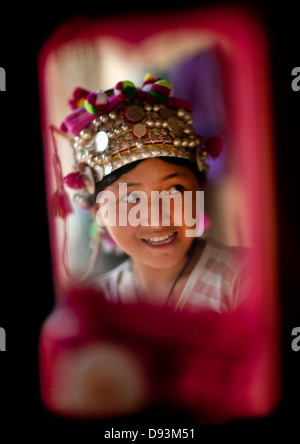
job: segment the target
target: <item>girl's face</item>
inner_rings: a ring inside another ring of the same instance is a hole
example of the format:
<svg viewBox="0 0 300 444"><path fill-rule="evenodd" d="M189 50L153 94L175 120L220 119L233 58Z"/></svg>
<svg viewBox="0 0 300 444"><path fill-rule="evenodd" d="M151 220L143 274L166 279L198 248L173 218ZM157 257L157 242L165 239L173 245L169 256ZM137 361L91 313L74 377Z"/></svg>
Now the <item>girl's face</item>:
<svg viewBox="0 0 300 444"><path fill-rule="evenodd" d="M115 207L116 220L112 224L112 219L108 217L108 205L104 211L104 201L97 205L98 215L102 210L102 220L105 219L106 228L114 240L135 262L139 262L154 268L168 268L174 266L183 259L194 238L186 236L186 231L194 228L190 224L186 225L186 218L184 212L189 212L191 217L195 219L196 215L196 191L200 190L197 178L188 167L172 164L157 158L151 158L143 161L130 171L124 174L117 180L105 188L105 192L113 193L114 198L111 202ZM165 196L158 200L157 195ZM186 191L190 191L188 200Z"/></svg>

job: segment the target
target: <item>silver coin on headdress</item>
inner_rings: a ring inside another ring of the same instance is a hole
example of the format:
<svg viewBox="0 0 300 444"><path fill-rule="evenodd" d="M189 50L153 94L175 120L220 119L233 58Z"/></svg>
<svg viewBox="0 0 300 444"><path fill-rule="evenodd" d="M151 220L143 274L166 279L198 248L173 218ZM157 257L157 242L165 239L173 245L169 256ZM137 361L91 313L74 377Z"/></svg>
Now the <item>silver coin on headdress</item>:
<svg viewBox="0 0 300 444"><path fill-rule="evenodd" d="M144 113L143 109L139 106L135 105L132 105L127 108L125 115L130 121L135 122L139 122L144 117Z"/></svg>
<svg viewBox="0 0 300 444"><path fill-rule="evenodd" d="M176 113L172 110L168 108L164 107L162 107L159 112L160 116L165 120L167 120L171 117L176 117Z"/></svg>
<svg viewBox="0 0 300 444"><path fill-rule="evenodd" d="M109 140L108 135L105 131L102 131L98 132L95 138L95 149L100 152L103 152L107 148Z"/></svg>
<svg viewBox="0 0 300 444"><path fill-rule="evenodd" d="M175 117L169 117L168 120L168 127L170 131L176 135L180 135L182 132L182 127L179 119Z"/></svg>
<svg viewBox="0 0 300 444"><path fill-rule="evenodd" d="M140 138L144 138L147 133L147 129L145 125L141 123L137 123L139 124L135 124L132 129L132 132L135 137L139 139Z"/></svg>

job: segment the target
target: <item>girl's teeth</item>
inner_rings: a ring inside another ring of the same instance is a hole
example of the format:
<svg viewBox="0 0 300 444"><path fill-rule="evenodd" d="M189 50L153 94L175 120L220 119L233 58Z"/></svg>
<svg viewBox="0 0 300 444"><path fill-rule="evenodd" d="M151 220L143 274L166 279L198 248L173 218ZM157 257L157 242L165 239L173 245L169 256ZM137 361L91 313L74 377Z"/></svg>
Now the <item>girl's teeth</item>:
<svg viewBox="0 0 300 444"><path fill-rule="evenodd" d="M167 243L171 242L174 238L176 233L172 233L174 234L161 236L159 237L155 237L147 239L147 243L148 242L152 244L163 243Z"/></svg>

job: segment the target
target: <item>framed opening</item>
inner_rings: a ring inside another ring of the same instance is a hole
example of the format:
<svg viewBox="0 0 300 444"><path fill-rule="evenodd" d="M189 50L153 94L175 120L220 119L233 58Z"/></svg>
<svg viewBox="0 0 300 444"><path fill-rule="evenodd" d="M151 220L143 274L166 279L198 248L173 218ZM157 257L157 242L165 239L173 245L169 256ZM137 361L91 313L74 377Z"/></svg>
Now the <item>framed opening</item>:
<svg viewBox="0 0 300 444"><path fill-rule="evenodd" d="M120 80L130 80L137 85L142 84L146 72L169 79L174 89L174 96L186 98L194 105L195 130L207 137L221 132L226 140L224 154L210 166L209 185L205 191L205 211L210 223L203 236L211 236L229 246L249 246L254 254L251 264L251 298L261 342L255 360L255 375L245 390L251 399L250 415L260 415L268 413L276 403L279 391L278 379L279 371L277 341L277 290L276 273L277 257L274 182L271 97L269 86L268 50L263 30L255 18L240 11L214 8L170 14L148 15L131 14L126 17L80 19L66 23L56 30L40 53L40 83L46 183L52 246L53 270L57 301L62 302L70 281L63 267L64 250L71 271L76 276L82 276L88 267L91 254L88 231L91 218L90 213L74 205L67 222L51 215L51 198L57 186L53 157L55 150L59 156L63 177L70 172L73 164L73 155L68 139L55 130L52 134L50 128L59 129L64 117L70 113L68 102L74 88L79 86L90 91L105 90L113 87ZM116 266L124 258L102 250L93 273L98 275Z"/></svg>

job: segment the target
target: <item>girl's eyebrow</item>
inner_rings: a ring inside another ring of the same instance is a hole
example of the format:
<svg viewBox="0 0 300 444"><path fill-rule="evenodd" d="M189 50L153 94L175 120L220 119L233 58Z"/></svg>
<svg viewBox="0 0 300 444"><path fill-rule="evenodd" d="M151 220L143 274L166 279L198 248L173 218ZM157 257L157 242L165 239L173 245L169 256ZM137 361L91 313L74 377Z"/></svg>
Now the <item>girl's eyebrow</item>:
<svg viewBox="0 0 300 444"><path fill-rule="evenodd" d="M176 172L177 173L172 173L160 179L159 182L164 182L175 177L186 177L188 176L184 173L180 173ZM134 186L134 187L138 186L142 186L144 184L140 183L136 183L128 182L125 181L127 187L129 187Z"/></svg>
<svg viewBox="0 0 300 444"><path fill-rule="evenodd" d="M166 176L161 179L160 182L161 182L171 179L175 177L186 177L188 176L184 173L183 173L175 172L177 173L173 173Z"/></svg>
<svg viewBox="0 0 300 444"><path fill-rule="evenodd" d="M128 182L126 183L127 187L134 186L140 186L143 184L139 183L134 183Z"/></svg>
<svg viewBox="0 0 300 444"><path fill-rule="evenodd" d="M159 182L164 182L175 177L187 177L187 174L179 172L175 172L177 173L172 173L168 175L163 177L164 178L159 179ZM130 186L136 186L143 185L140 183L134 183L128 182L127 184L128 188Z"/></svg>

